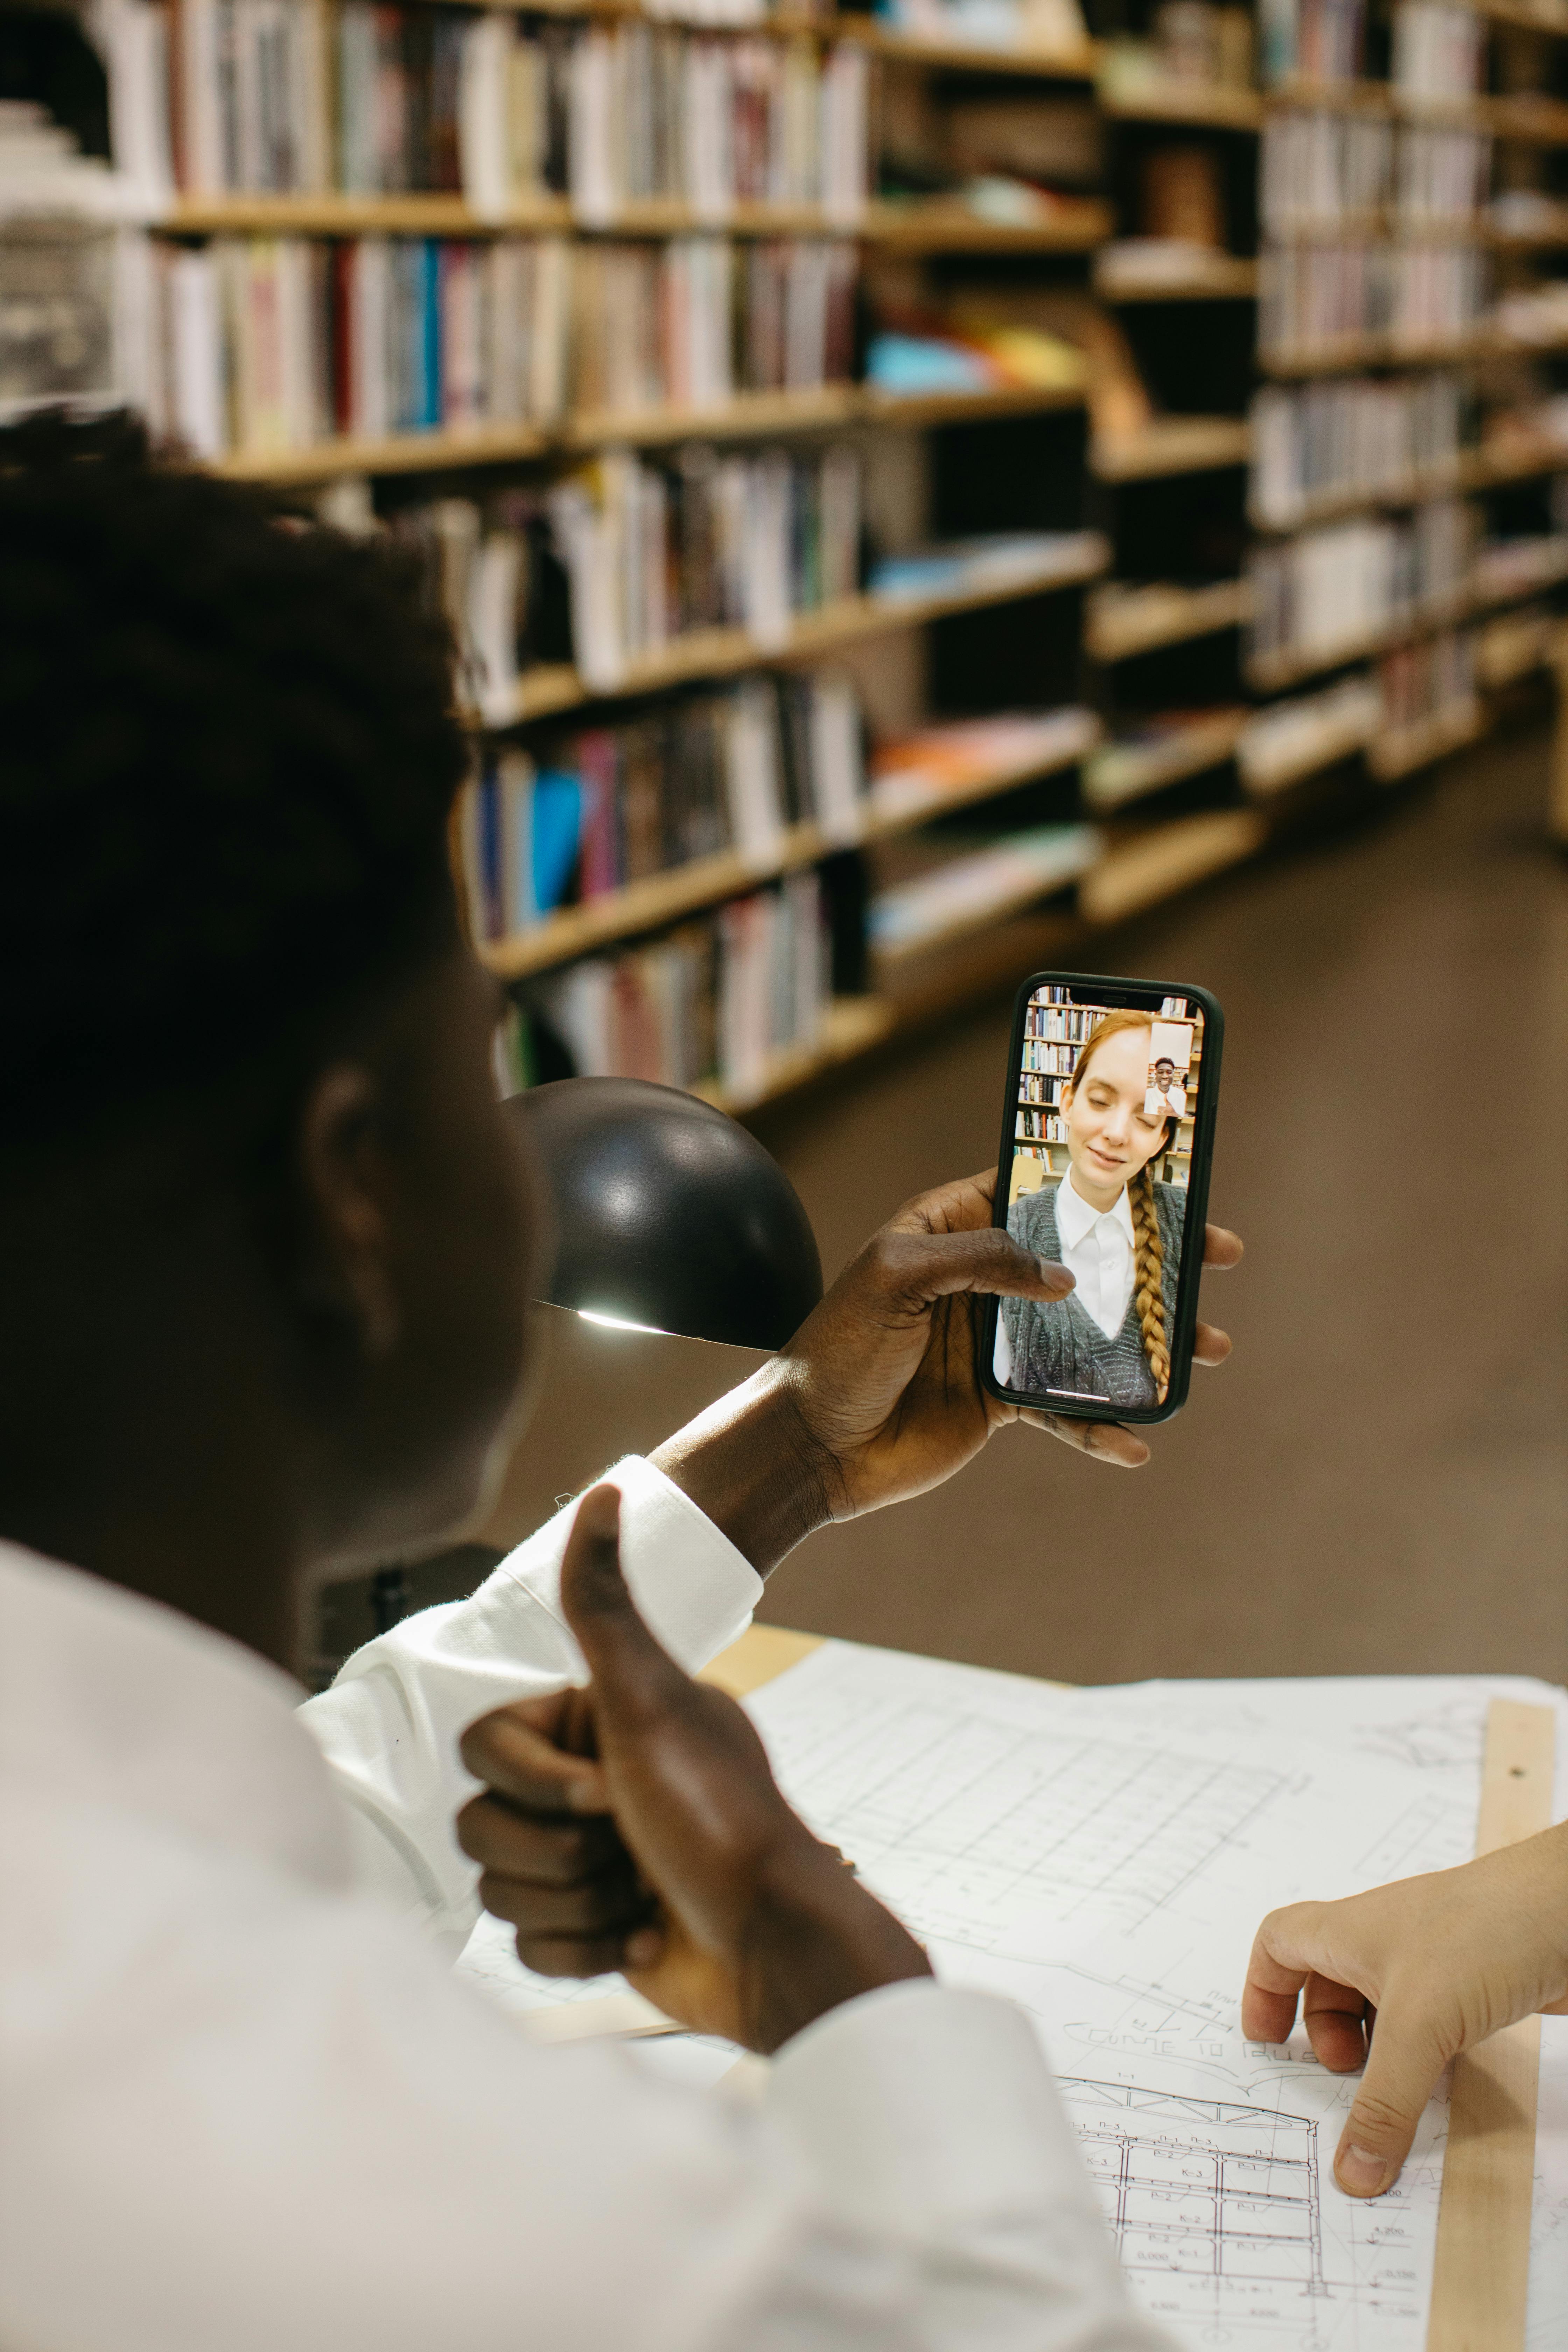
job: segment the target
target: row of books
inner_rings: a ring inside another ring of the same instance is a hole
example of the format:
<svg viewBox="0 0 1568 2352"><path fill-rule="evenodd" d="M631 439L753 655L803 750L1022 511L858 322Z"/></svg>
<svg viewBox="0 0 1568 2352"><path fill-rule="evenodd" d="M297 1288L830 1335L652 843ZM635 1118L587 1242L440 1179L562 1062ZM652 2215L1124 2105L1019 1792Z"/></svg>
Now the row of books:
<svg viewBox="0 0 1568 2352"><path fill-rule="evenodd" d="M1023 1068L1056 1068L1055 1062L1036 1061L1037 1041L1065 1040L1076 1045L1085 1042L1100 1014L1097 1009L1071 1005L1067 990L1054 987L1047 992L1038 992L1026 1011ZM1037 1001L1040 993L1048 994L1047 1003Z"/></svg>
<svg viewBox="0 0 1568 2352"><path fill-rule="evenodd" d="M1307 532L1285 542L1256 548L1250 559L1253 656L1258 661L1286 656L1315 656L1362 639L1445 603L1467 588L1476 553L1480 518L1467 501L1447 499L1417 507L1406 520L1366 519Z"/></svg>
<svg viewBox="0 0 1568 2352"><path fill-rule="evenodd" d="M849 376L854 362L855 251L831 239L783 239L737 245L725 237L687 236L658 244L573 246L562 238L470 240L370 237L331 241L262 236L216 239L201 248L143 240L136 266L137 301L126 310L142 404L157 431L205 458L294 452L337 435L368 438L432 430L461 434L522 425L549 428L573 409L635 415L660 408L721 408L745 391L810 390Z"/></svg>
<svg viewBox="0 0 1568 2352"><path fill-rule="evenodd" d="M618 690L631 665L700 630L721 626L744 630L760 650L779 650L789 641L792 615L853 595L860 585L861 458L853 446L830 444L816 448L720 455L693 447L660 463L613 450L554 485L548 496L549 517L569 583L573 645L577 669L590 688Z"/></svg>
<svg viewBox="0 0 1568 2352"><path fill-rule="evenodd" d="M1398 496L1424 476L1458 463L1469 409L1464 384L1457 376L1435 372L1405 378L1349 378L1262 389L1251 409L1251 503L1255 518L1266 526L1287 527L1315 503L1368 496Z"/></svg>
<svg viewBox="0 0 1568 2352"><path fill-rule="evenodd" d="M1398 730L1451 716L1459 724L1472 721L1478 711L1474 631L1449 630L1392 653L1377 665L1376 680L1382 716L1380 731Z"/></svg>
<svg viewBox="0 0 1568 2352"><path fill-rule="evenodd" d="M1411 95L1434 98L1466 97L1479 89L1486 58L1487 26L1484 15L1463 5L1435 5L1433 0L1399 0L1393 11L1390 76L1394 87Z"/></svg>
<svg viewBox="0 0 1568 2352"><path fill-rule="evenodd" d="M831 950L817 875L808 870L683 925L664 940L611 956L590 956L529 987L524 1001L525 1018L544 1024L581 1076L626 1076L686 1088L716 1086L741 1103L763 1092L775 1055L816 1047L829 1000Z"/></svg>
<svg viewBox="0 0 1568 2352"><path fill-rule="evenodd" d="M1381 335L1412 347L1456 340L1479 330L1487 318L1490 279L1489 257L1473 247L1418 246L1396 247L1359 246L1277 247L1268 255L1262 277L1258 331L1259 351L1267 356L1310 355L1351 339Z"/></svg>
<svg viewBox="0 0 1568 2352"><path fill-rule="evenodd" d="M1281 112L1268 119L1261 143L1259 201L1265 234L1279 237L1336 220L1361 219L1390 210L1396 225L1425 225L1435 221L1474 222L1489 194L1490 141L1484 133L1423 125L1395 124L1375 118L1315 110Z"/></svg>
<svg viewBox="0 0 1568 2352"><path fill-rule="evenodd" d="M705 220L721 221L736 203L820 207L833 219L853 224L864 205L868 183L868 62L865 51L847 42L823 51L814 41L707 40L639 24L590 26L574 39L570 53L568 188L576 215L586 223L609 223L627 205L653 200L683 204ZM489 126L473 125L485 166L473 175L475 198L483 206L500 209L527 193L506 165L509 129L494 94ZM493 16L479 26L490 53L479 80L482 92L498 93L507 83L495 73L510 34L511 59L529 52L530 37L505 16Z"/></svg>
<svg viewBox="0 0 1568 2352"><path fill-rule="evenodd" d="M588 904L625 887L725 850L763 860L778 852L788 826L814 824L828 845L858 839L866 794L863 730L858 697L848 677L826 671L803 676L753 677L725 691L689 696L616 726L578 730L529 754L512 745L501 751L463 795L461 837L468 898L477 936L491 941L525 933L566 903Z"/></svg>
<svg viewBox="0 0 1568 2352"><path fill-rule="evenodd" d="M738 202L820 207L848 223L858 215L867 190L867 58L852 42L822 48L813 39L723 38L646 21L612 25L352 0L105 0L115 161L154 210L173 194L458 193L488 217L546 195L566 195L584 223L605 223L628 203L665 199L717 222Z"/></svg>
<svg viewBox="0 0 1568 2352"><path fill-rule="evenodd" d="M1262 79L1268 86L1296 78L1317 81L1342 82L1355 79L1363 70L1365 36L1365 0L1258 0L1258 47Z"/></svg>

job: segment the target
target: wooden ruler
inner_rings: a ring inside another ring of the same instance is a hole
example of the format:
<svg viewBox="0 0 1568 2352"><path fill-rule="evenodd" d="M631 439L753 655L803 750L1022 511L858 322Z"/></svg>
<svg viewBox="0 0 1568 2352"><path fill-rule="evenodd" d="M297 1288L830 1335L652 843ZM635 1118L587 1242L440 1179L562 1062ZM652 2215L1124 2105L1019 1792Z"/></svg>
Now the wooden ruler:
<svg viewBox="0 0 1568 2352"><path fill-rule="evenodd" d="M1504 2030L1454 2061L1449 2126L1441 2189L1427 2352L1521 2352L1525 2335L1534 2169L1540 2042L1540 2019L1530 2018ZM1552 1824L1555 1721L1551 1709L1495 1698L1489 1708L1476 1851L1478 1858L1535 1834Z"/></svg>

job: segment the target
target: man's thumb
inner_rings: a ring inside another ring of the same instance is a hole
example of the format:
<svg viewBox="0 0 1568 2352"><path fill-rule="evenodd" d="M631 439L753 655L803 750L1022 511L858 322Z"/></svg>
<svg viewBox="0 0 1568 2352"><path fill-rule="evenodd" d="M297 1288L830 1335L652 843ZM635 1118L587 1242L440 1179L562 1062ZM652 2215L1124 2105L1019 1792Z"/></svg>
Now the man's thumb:
<svg viewBox="0 0 1568 2352"><path fill-rule="evenodd" d="M580 1501L563 1559L561 1587L563 1608L602 1703L613 1710L661 1699L679 1670L646 1626L630 1595L620 1564L618 1533L620 1495L613 1486L592 1488Z"/></svg>
<svg viewBox="0 0 1568 2352"><path fill-rule="evenodd" d="M1384 2010L1378 2016L1361 2085L1345 2126L1335 2158L1334 2172L1341 2188L1356 2197L1373 2197L1393 2184L1407 2157L1423 2111L1447 2059L1426 2031L1405 2028Z"/></svg>

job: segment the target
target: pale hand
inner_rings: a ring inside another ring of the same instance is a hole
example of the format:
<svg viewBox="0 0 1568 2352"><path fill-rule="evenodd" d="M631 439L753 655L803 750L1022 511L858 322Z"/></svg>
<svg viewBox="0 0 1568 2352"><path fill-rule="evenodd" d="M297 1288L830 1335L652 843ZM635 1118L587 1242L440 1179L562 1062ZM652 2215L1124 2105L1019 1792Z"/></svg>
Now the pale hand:
<svg viewBox="0 0 1568 2352"><path fill-rule="evenodd" d="M1451 2058L1521 2018L1539 2012L1568 2014L1568 1829L1566 1825L1455 1869L1401 1881L1335 1903L1297 1903L1268 1915L1255 1937L1242 2007L1242 2030L1250 2039L1280 2044L1291 2032L1299 2002L1315 2056L1331 2072L1365 2071L1335 2158L1336 2179L1352 2196L1377 2196L1399 2176L1425 2106Z"/></svg>

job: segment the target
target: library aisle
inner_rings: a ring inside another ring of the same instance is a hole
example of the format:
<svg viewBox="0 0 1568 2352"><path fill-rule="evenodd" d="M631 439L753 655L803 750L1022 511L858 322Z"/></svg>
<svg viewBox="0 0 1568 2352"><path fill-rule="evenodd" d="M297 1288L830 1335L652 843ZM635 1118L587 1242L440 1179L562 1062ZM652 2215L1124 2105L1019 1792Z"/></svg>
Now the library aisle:
<svg viewBox="0 0 1568 2352"><path fill-rule="evenodd" d="M1568 1676L1568 1240L1562 1215L1568 1149L1568 875L1542 841L1547 739L1535 730L1463 752L1407 798L1101 938L1095 968L1203 981L1219 994L1228 1023L1213 1206L1247 1235L1247 1263L1207 1292L1237 1346L1225 1370L1194 1374L1194 1397L1135 1475L1089 1464L1036 1432L1005 1432L968 1471L921 1502L817 1536L776 1573L763 1614L774 1622L1075 1681L1195 1675L1497 1670ZM752 1119L804 1194L829 1273L910 1192L985 1163L994 1150L1008 1008L997 1002ZM510 1508L529 1525L624 1444L642 1446L747 1368L741 1351L596 1333L555 1316L552 1398L532 1431Z"/></svg>

